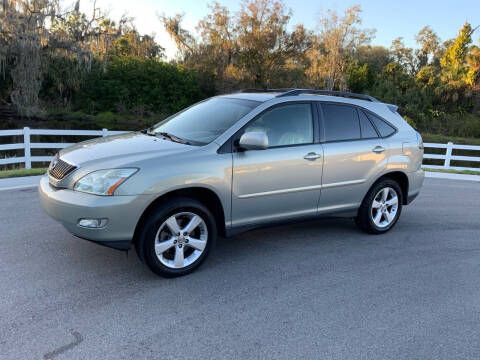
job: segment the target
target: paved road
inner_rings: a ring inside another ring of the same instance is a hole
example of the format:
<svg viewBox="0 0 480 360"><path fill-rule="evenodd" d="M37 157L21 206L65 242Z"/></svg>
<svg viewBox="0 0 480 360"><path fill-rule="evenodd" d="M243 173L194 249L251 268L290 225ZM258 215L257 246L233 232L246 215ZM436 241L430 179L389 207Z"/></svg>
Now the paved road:
<svg viewBox="0 0 480 360"><path fill-rule="evenodd" d="M386 236L371 236L360 233L349 219L323 220L256 231L220 241L212 256L197 272L186 277L169 280L156 277L138 261L133 251L127 259L125 254L76 239L42 212L34 189L0 192L0 359L7 359L260 359L479 359L480 352L480 184L426 178L424 191L414 203L406 208L396 228Z"/></svg>

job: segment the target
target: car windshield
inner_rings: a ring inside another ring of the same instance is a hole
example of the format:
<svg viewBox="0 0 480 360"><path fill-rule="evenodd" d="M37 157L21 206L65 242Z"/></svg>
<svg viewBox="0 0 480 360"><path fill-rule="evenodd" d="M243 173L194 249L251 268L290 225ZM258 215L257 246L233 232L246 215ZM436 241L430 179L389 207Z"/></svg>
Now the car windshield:
<svg viewBox="0 0 480 360"><path fill-rule="evenodd" d="M149 132L154 134L165 135L184 140L189 143L195 145L203 145L211 142L215 139L242 117L260 104L260 102L249 100L229 98L211 98L186 109L166 119L153 127Z"/></svg>

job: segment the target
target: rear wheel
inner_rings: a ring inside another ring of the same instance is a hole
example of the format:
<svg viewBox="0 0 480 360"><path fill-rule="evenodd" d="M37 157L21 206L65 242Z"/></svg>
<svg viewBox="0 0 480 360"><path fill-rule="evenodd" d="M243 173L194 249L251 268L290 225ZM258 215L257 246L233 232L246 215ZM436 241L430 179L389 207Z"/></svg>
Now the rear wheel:
<svg viewBox="0 0 480 360"><path fill-rule="evenodd" d="M384 179L373 185L360 206L356 220L357 225L363 230L369 233L376 234L381 234L386 232L394 226L398 220L401 213L403 200L401 189L397 182L391 179Z"/></svg>
<svg viewBox="0 0 480 360"><path fill-rule="evenodd" d="M214 244L217 236L215 220L210 211L199 202L193 199L179 198L161 204L150 216L145 223L139 237L139 244L142 248L145 261L151 270L160 276L171 277L184 275L193 271L205 260Z"/></svg>

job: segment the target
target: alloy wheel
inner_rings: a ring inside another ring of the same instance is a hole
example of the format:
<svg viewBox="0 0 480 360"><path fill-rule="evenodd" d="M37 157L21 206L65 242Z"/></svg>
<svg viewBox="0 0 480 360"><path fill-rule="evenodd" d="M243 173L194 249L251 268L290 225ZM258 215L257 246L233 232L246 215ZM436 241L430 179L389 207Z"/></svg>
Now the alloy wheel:
<svg viewBox="0 0 480 360"><path fill-rule="evenodd" d="M392 224L396 217L398 209L398 205L399 199L397 193L393 188L389 187L385 187L378 192L374 198L372 203L371 210L371 217L375 225L379 228L385 228Z"/></svg>
<svg viewBox="0 0 480 360"><path fill-rule="evenodd" d="M190 212L179 212L169 217L162 223L157 232L155 240L155 252L158 259L162 264L170 268L179 269L189 266L199 258L205 249L208 238L208 229L205 221L200 215Z"/></svg>

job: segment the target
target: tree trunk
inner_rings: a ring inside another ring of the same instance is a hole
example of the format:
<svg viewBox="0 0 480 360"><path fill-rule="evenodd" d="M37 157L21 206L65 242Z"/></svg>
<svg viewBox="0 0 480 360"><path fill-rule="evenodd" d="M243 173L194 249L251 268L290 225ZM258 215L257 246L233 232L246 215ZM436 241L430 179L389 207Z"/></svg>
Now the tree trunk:
<svg viewBox="0 0 480 360"><path fill-rule="evenodd" d="M473 112L479 114L480 114L480 86L477 86L473 91L473 97L472 95L473 101Z"/></svg>
<svg viewBox="0 0 480 360"><path fill-rule="evenodd" d="M326 85L327 89L326 90L332 91L334 88L335 81L334 76L329 76L327 80Z"/></svg>

